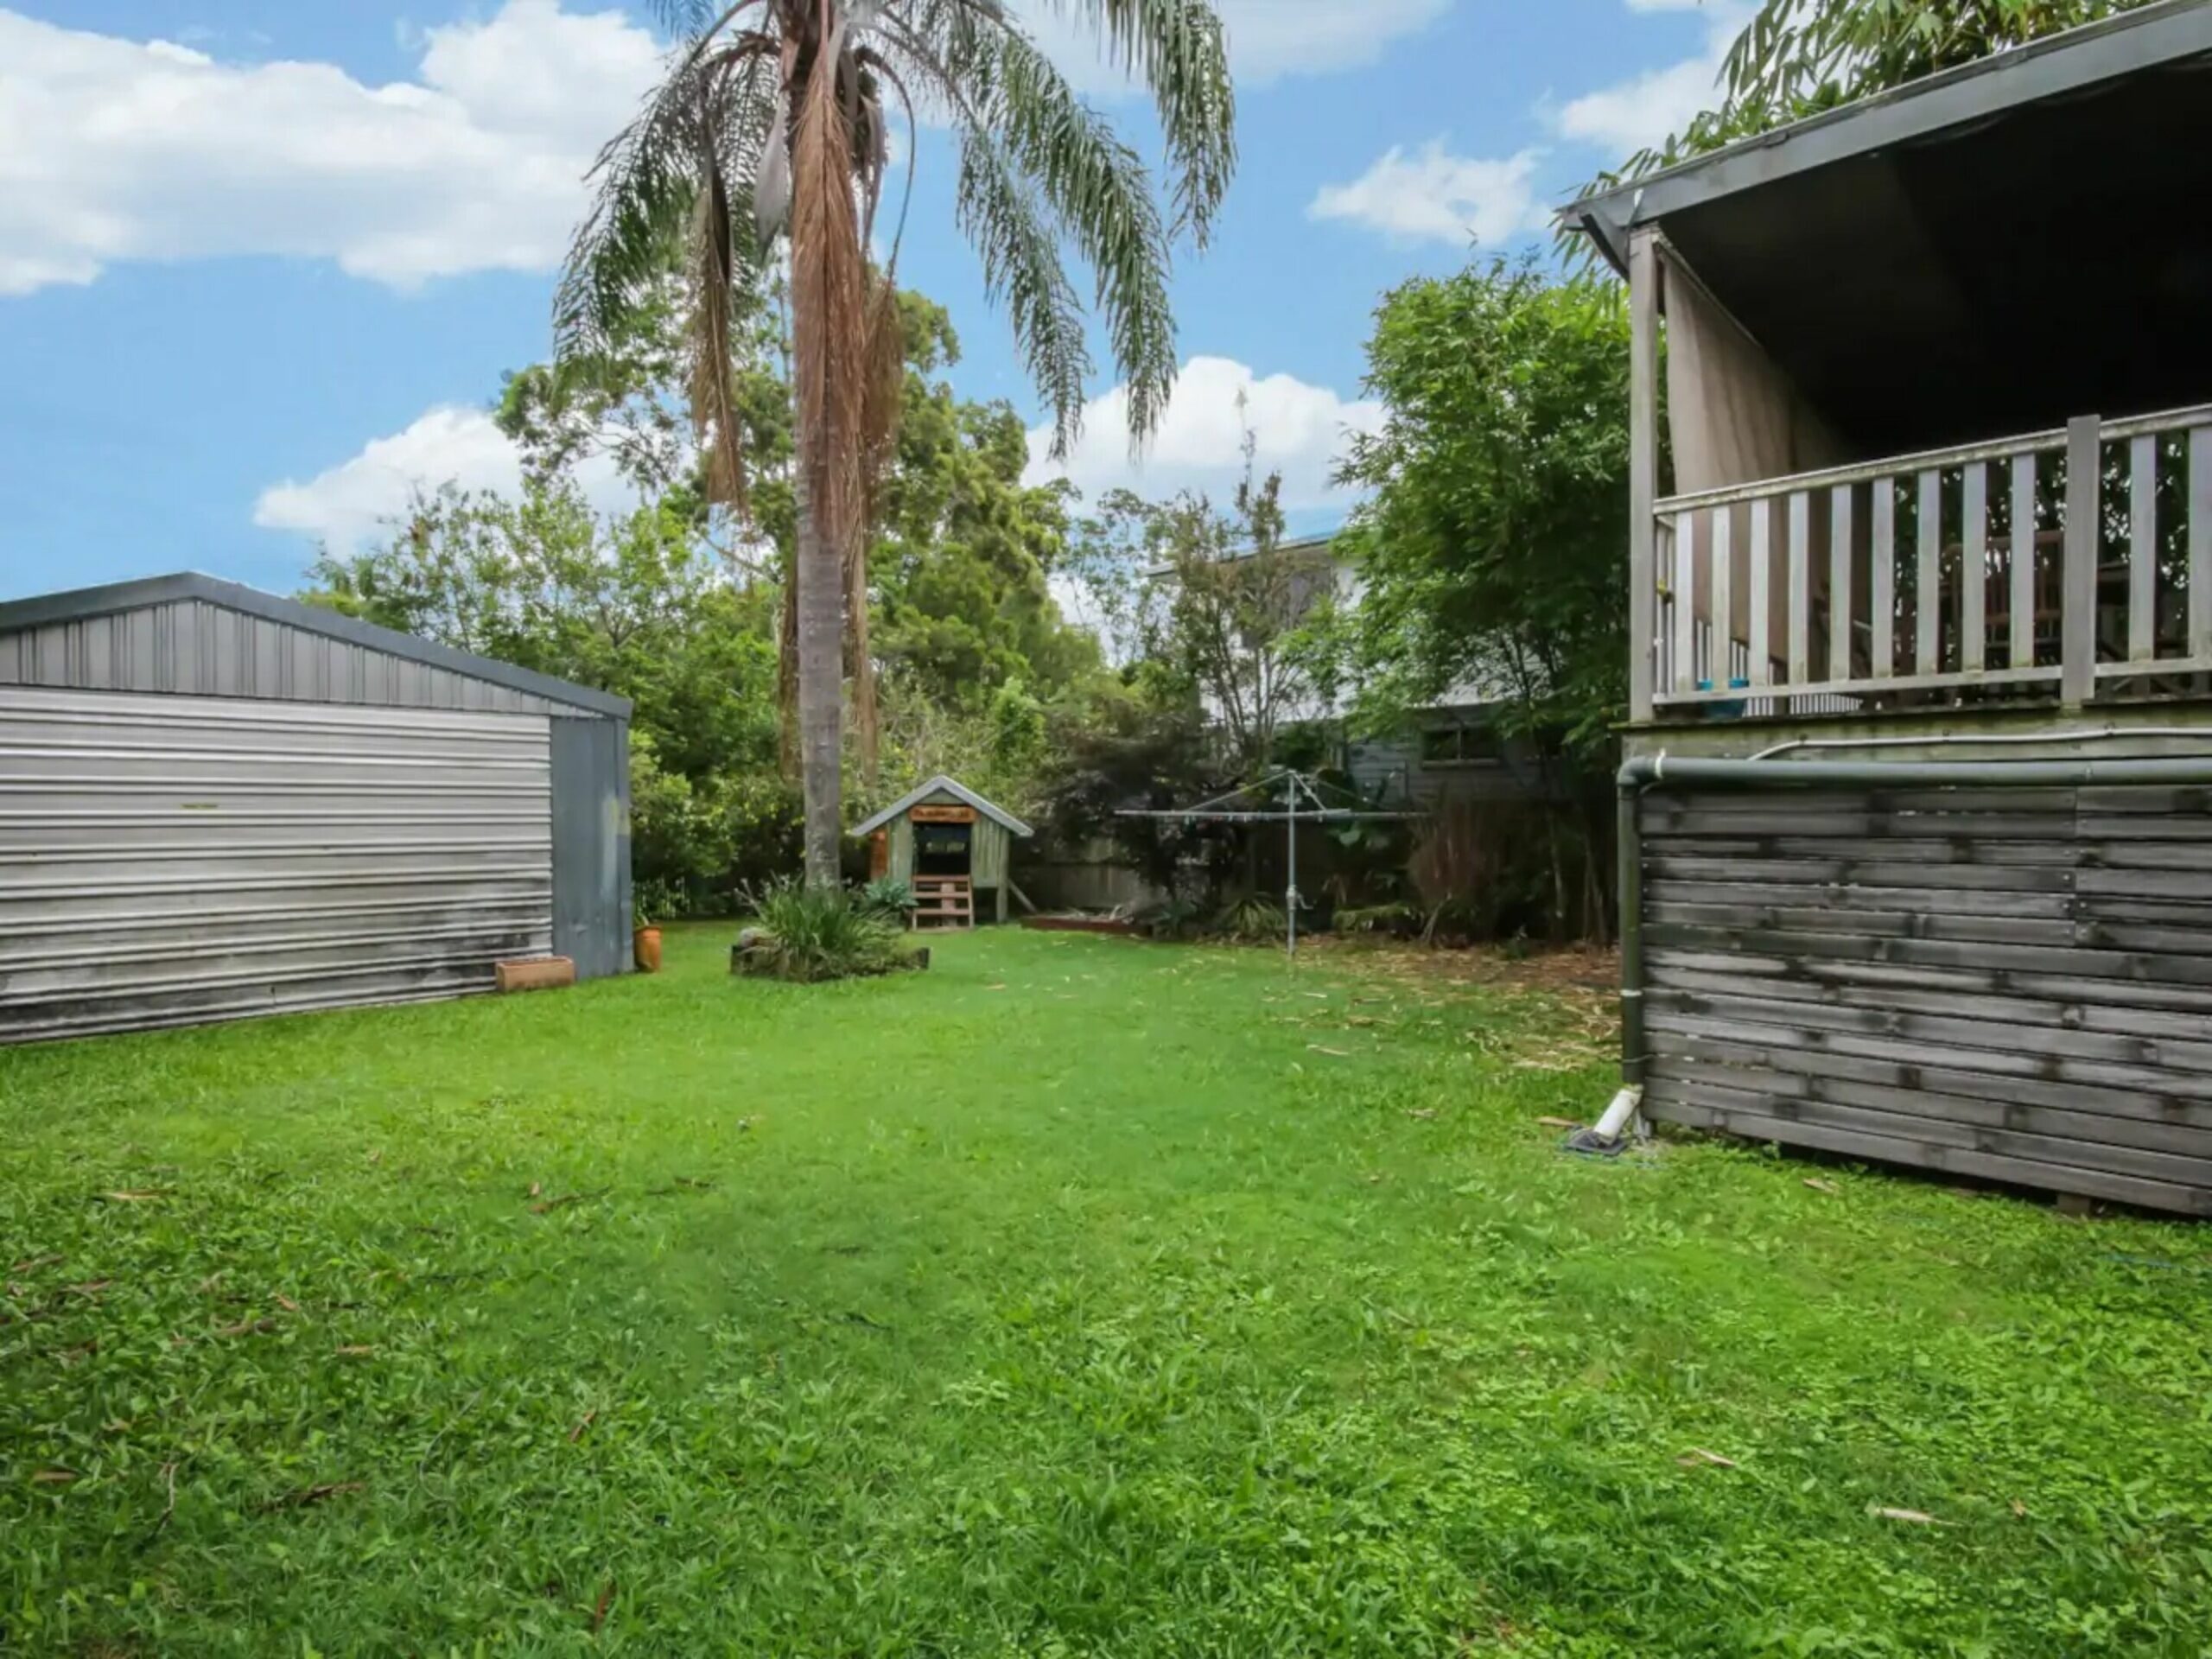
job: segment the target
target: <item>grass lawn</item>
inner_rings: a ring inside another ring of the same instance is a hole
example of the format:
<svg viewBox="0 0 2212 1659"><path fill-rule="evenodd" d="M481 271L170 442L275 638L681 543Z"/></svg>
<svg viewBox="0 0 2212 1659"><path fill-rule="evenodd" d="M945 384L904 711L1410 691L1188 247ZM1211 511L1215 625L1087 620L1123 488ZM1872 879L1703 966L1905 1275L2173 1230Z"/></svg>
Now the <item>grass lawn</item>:
<svg viewBox="0 0 2212 1659"><path fill-rule="evenodd" d="M1328 961L1289 977L1275 956L1001 931L944 944L928 975L806 990L728 979L720 929L672 931L667 974L549 994L0 1052L0 1650L96 1654L568 1652L961 1656L2201 1654L2212 1645L2212 1233L2142 1220L2069 1221L2035 1204L1686 1141L1608 1166L1563 1157L1541 1115L1594 1112L1611 1085L1586 1007Z"/></svg>

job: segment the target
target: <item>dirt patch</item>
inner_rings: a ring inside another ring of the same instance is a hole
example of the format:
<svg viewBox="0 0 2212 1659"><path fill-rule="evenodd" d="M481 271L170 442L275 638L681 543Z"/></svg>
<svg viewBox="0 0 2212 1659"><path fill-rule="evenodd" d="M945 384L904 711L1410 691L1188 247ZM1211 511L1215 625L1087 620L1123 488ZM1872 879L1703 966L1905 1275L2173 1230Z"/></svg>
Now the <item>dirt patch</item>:
<svg viewBox="0 0 2212 1659"><path fill-rule="evenodd" d="M1516 952L1504 946L1484 946L1461 950L1426 948L1392 942L1319 936L1310 947L1331 963L1415 983L1464 988L1491 987L1554 994L1577 998L1616 998L1619 983L1619 954L1617 948L1580 945Z"/></svg>
<svg viewBox="0 0 2212 1659"><path fill-rule="evenodd" d="M1603 1064L1618 1051L1618 952L1609 949L1579 947L1518 953L1500 946L1448 950L1373 941L1323 939L1314 944L1315 957L1373 983L1395 1007L1402 997L1425 1011L1422 1024L1449 1024L1461 997L1476 992L1487 1011L1461 1033L1462 1040L1500 1065L1524 1071L1570 1071Z"/></svg>

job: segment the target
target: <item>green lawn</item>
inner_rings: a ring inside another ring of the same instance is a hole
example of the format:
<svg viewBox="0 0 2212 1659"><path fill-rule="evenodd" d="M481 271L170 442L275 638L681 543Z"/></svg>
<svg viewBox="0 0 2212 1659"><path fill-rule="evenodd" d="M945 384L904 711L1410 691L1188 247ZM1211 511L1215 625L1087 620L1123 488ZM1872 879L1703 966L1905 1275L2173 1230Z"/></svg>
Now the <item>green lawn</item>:
<svg viewBox="0 0 2212 1659"><path fill-rule="evenodd" d="M714 929L673 933L668 974L553 994L1 1052L0 1651L999 1655L2202 1654L2212 1642L2212 1233L2144 1221L2070 1222L2035 1204L1686 1141L1610 1166L1563 1157L1541 1115L1594 1112L1611 1087L1584 1007L1322 963L1290 978L1274 956L1003 932L944 943L928 975L806 990L730 980Z"/></svg>

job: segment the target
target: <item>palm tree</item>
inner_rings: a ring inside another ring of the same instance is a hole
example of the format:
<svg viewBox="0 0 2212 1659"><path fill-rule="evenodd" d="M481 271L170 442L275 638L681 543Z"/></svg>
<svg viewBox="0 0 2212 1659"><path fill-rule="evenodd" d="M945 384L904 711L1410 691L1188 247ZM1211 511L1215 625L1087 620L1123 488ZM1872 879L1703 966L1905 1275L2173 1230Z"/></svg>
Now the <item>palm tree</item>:
<svg viewBox="0 0 2212 1659"><path fill-rule="evenodd" d="M1091 363L1085 315L1063 261L1068 248L1090 267L1115 366L1126 384L1133 442L1154 429L1172 388L1177 361L1166 276L1176 242L1205 247L1235 165L1234 102L1221 28L1210 0L1031 0L1091 29L1107 60L1150 89L1171 182L1165 213L1141 158L1073 90L1002 0L659 0L664 19L683 39L665 79L598 160L596 199L571 251L555 315L563 356L601 351L666 259L671 234L681 225L689 249L692 411L712 501L742 513L747 485L731 372L732 311L787 241L798 524L791 608L808 880L837 880L843 652L852 652L855 725L871 744L874 716L866 636L866 524L904 378L894 277L904 200L880 267L871 255L892 155L892 111L903 120L907 189L925 118L949 128L958 153L957 223L980 255L989 296L1007 307L1026 366L1052 413L1056 456L1076 435Z"/></svg>

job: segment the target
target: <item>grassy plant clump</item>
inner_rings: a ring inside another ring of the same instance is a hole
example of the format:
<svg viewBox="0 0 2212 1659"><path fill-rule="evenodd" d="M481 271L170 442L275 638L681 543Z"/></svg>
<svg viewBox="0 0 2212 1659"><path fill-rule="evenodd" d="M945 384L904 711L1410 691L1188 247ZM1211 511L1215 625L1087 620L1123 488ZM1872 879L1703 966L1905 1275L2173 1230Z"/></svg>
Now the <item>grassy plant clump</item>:
<svg viewBox="0 0 2212 1659"><path fill-rule="evenodd" d="M864 893L856 895L841 887L811 887L795 878L784 878L747 893L752 918L741 934L733 963L741 973L800 983L880 976L919 966L920 957L900 927Z"/></svg>

